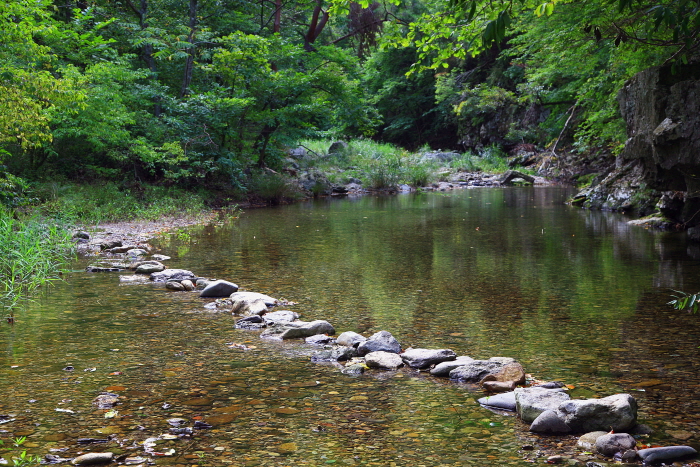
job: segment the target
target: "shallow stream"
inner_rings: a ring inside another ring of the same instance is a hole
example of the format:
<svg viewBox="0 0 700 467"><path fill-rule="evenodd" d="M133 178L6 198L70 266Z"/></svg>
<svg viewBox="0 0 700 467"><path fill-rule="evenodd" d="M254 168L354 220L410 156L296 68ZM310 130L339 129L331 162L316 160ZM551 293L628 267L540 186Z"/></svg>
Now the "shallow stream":
<svg viewBox="0 0 700 467"><path fill-rule="evenodd" d="M686 247L684 234L653 232L627 225L625 216L566 207L569 188L535 188L475 189L442 193L309 201L289 206L249 211L233 222L184 230L155 242L161 253L172 256L167 266L188 269L201 276L231 280L246 289L293 301L303 320L326 319L340 332L350 330L366 334L388 329L406 347L448 348L473 358L514 357L537 379L562 381L573 386L572 396L593 397L629 391L639 401L641 421L656 430L644 443L699 445L700 318L668 308L669 289L700 291L700 250ZM207 311L195 292L172 292L153 284L120 284L118 273L83 273L87 258L73 264L73 272L27 309L17 313L16 325L0 324L0 440L27 436L23 447L33 453L73 457L79 452L108 451L167 465L377 465L381 466L528 465L556 453L583 461L596 457L575 448L575 437L538 437L513 416L491 412L475 403L482 391L412 370L393 372L370 371L359 377L343 376L336 366L310 363L313 348L300 341L278 342L259 339L255 332L234 329L232 315ZM161 440L146 454L141 442L169 432L171 417L214 425L188 436ZM103 390L121 395L115 411L99 410L91 402ZM80 438L108 439L108 443L78 444Z"/></svg>

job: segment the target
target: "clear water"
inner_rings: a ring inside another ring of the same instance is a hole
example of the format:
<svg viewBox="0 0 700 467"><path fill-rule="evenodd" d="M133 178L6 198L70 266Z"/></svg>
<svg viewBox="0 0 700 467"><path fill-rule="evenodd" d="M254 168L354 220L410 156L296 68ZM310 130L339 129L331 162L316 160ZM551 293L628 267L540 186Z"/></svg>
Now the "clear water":
<svg viewBox="0 0 700 467"><path fill-rule="evenodd" d="M573 193L565 188L508 188L385 197L321 200L247 212L231 223L197 228L157 241L162 253L173 256L168 266L189 269L201 276L233 280L243 288L296 302L292 308L306 320L327 319L339 332L350 330L368 335L379 330L390 330L404 346L446 348L477 358L506 355L520 360L527 372L542 380L560 380L575 387L572 396L590 397L630 391L639 401L641 420L656 431L645 443L697 445L698 418L700 318L667 308L669 288L700 291L698 252L686 246L683 234L659 233L627 225L623 216L568 207L563 202ZM575 448L575 437L538 437L512 416L494 413L478 406L479 388L459 385L412 370L368 372L358 378L342 375L337 367L310 363L311 347L299 341L281 343L259 339L255 332L234 330L231 314L209 312L195 293L171 292L155 284L120 284L118 274L81 273L88 260L77 260L72 273L38 302L18 314L17 324L0 326L0 414L15 420L0 425L2 439L27 436L24 448L41 455L52 452L68 458L91 450L152 459L162 465L529 465L535 457L559 454L583 460L593 457ZM159 441L154 451L174 454L166 457L144 453L142 441L168 432L168 418L208 421L214 427L187 437ZM91 401L103 390L121 395L116 415L95 407ZM112 438L107 444L77 444L78 438ZM229 347L231 343L246 345L250 350Z"/></svg>

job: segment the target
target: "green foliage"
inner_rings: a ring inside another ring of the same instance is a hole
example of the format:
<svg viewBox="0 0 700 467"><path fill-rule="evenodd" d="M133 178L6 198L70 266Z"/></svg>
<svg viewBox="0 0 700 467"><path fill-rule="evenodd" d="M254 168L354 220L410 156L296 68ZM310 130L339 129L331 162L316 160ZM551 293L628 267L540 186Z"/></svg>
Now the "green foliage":
<svg viewBox="0 0 700 467"><path fill-rule="evenodd" d="M41 184L36 187L35 193L43 203L42 208L45 215L73 222L79 220L85 223L95 223L135 219L156 220L168 216L195 216L205 210L206 194L193 193L174 187L163 187L147 185L120 186L112 182L96 185L62 185L54 183Z"/></svg>
<svg viewBox="0 0 700 467"><path fill-rule="evenodd" d="M687 310L695 315L697 313L700 305L700 292L692 294L686 292L673 290L674 294L671 295L675 299L670 301L666 304L673 306L674 309L679 310Z"/></svg>
<svg viewBox="0 0 700 467"><path fill-rule="evenodd" d="M44 219L37 218L17 219L18 213L4 208L0 208L0 299L5 308L12 309L35 293L39 287L47 285L58 278L63 264L71 250L70 233L62 227Z"/></svg>
<svg viewBox="0 0 700 467"><path fill-rule="evenodd" d="M289 178L281 174L266 172L258 172L253 174L249 183L249 191L262 201L269 204L279 204L291 200L296 199L299 195L298 189L294 186Z"/></svg>

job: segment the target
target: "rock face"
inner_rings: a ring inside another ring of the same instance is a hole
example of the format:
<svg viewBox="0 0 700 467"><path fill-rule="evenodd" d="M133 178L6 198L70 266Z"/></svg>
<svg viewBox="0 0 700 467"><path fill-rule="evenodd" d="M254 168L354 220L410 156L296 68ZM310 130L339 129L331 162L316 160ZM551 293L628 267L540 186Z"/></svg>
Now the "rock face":
<svg viewBox="0 0 700 467"><path fill-rule="evenodd" d="M222 280L218 280L210 283L200 292L200 297L213 297L211 298L227 297L234 293L238 291L238 286L234 283L228 281Z"/></svg>
<svg viewBox="0 0 700 467"><path fill-rule="evenodd" d="M672 72L671 65L649 68L637 74L628 81L618 95L620 110L627 126L627 140L624 149L617 158L614 170L576 197L583 206L625 210L633 209L643 215L648 213L664 193L675 192L672 202L660 202L659 207L663 214L675 222L691 227L700 224L700 218L691 216L700 208L700 180L694 175L700 167L700 113L696 111L700 106L700 63L696 60L686 65L678 66ZM641 182L648 188L644 193L639 187Z"/></svg>
<svg viewBox="0 0 700 467"><path fill-rule="evenodd" d="M487 375L497 375L507 364L515 363L514 359L506 357L493 357L488 360L475 360L463 366L453 369L449 374L450 379L456 380L469 383L480 383Z"/></svg>
<svg viewBox="0 0 700 467"><path fill-rule="evenodd" d="M264 331L260 336L264 338L278 339L282 340L309 337L318 334L327 334L331 335L335 333L333 326L325 320L317 320L309 322L300 321L281 323L277 323Z"/></svg>
<svg viewBox="0 0 700 467"><path fill-rule="evenodd" d="M382 351L374 351L365 355L365 363L370 368L378 368L382 369L395 370L401 367L404 363L401 357L397 353Z"/></svg>
<svg viewBox="0 0 700 467"><path fill-rule="evenodd" d="M613 430L619 432L623 432L634 427L637 419L637 404L635 399L628 394L618 394L600 399L572 400L560 404L556 411L558 415L573 431L582 432Z"/></svg>
<svg viewBox="0 0 700 467"><path fill-rule="evenodd" d="M408 348L401 356L402 360L409 366L413 368L423 369L435 364L456 359L456 353L449 349L418 349Z"/></svg>
<svg viewBox="0 0 700 467"><path fill-rule="evenodd" d="M515 390L517 413L524 422L531 423L543 412L549 410L556 410L562 403L570 400L570 396L566 392L561 389L550 389L533 387L531 388L519 388Z"/></svg>
<svg viewBox="0 0 700 467"><path fill-rule="evenodd" d="M229 297L232 304L231 312L234 314L249 315L261 315L267 312L269 307L275 306L278 302L276 299L260 293L250 292L235 292Z"/></svg>
<svg viewBox="0 0 700 467"><path fill-rule="evenodd" d="M196 280L195 274L190 271L181 269L166 269L159 272L155 272L150 275L151 280L155 282L182 281L183 280Z"/></svg>
<svg viewBox="0 0 700 467"><path fill-rule="evenodd" d="M401 344L394 338L392 334L387 331L379 331L371 336L370 338L365 341L361 342L357 348L359 356L364 356L371 352L382 351L394 353L398 354L401 350Z"/></svg>

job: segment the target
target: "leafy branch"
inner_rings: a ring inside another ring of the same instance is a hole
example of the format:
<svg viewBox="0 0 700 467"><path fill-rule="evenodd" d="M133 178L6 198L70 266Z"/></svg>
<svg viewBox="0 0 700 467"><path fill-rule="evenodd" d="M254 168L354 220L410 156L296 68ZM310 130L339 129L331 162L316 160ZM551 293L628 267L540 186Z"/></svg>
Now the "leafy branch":
<svg viewBox="0 0 700 467"><path fill-rule="evenodd" d="M700 304L700 292L694 294L690 294L686 292L673 290L674 294L674 300L669 301L667 304L673 306L674 309L679 310L688 310L694 314L698 312L698 308Z"/></svg>

